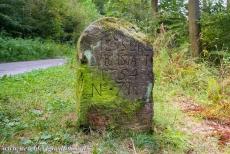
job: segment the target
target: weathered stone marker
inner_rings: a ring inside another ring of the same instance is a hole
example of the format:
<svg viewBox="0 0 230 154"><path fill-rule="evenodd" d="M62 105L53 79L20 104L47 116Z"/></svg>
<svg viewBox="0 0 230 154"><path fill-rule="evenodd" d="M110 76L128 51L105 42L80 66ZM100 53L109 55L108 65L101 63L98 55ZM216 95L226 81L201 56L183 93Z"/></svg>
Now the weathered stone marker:
<svg viewBox="0 0 230 154"><path fill-rule="evenodd" d="M150 130L152 125L153 107L152 93L153 83L153 50L151 46L148 42L144 34L138 32L137 28L131 24L114 18L103 18L89 25L82 34L78 42L78 56L79 62L77 78L77 91L79 119L79 124L89 126L94 129L119 128L130 129L140 131Z"/></svg>

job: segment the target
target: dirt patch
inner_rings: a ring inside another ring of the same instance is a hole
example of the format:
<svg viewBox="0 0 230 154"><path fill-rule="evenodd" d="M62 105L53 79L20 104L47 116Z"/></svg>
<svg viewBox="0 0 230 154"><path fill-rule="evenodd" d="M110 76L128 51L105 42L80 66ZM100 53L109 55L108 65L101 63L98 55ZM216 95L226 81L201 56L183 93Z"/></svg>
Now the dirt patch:
<svg viewBox="0 0 230 154"><path fill-rule="evenodd" d="M189 113L187 114L193 115L198 114L204 111L204 108L197 104L191 99L187 98L180 97L175 101L179 103L178 105L179 105L181 110L184 112Z"/></svg>
<svg viewBox="0 0 230 154"><path fill-rule="evenodd" d="M182 111L188 115L188 117L184 117L188 123L186 124L190 125L190 128L186 128L188 129L183 131L190 131L193 133L199 134L201 138L205 138L203 142L208 140L206 139L212 137L217 140L218 145L219 143L219 148L230 145L230 123L225 121L221 121L220 119L212 119L205 117L206 108L198 104L190 98L182 97L177 97L174 101L174 102L180 109ZM199 116L202 120L197 119Z"/></svg>
<svg viewBox="0 0 230 154"><path fill-rule="evenodd" d="M215 136L219 137L219 144L224 145L230 145L230 128L229 124L221 123L209 120L206 120L206 124L212 127L213 128L213 132L211 134Z"/></svg>

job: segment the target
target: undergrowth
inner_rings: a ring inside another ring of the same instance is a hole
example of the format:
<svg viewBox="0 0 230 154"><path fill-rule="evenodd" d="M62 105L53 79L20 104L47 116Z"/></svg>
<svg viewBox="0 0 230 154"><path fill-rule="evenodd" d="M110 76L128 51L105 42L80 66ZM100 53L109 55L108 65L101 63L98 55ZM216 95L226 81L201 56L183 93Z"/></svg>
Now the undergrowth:
<svg viewBox="0 0 230 154"><path fill-rule="evenodd" d="M166 83L173 86L178 92L178 94L186 95L191 97L195 100L202 105L206 106L225 102L226 103L230 101L229 92L230 92L229 88L230 82L229 76L230 72L230 64L228 60L222 59L221 65L215 67L209 62L202 59L194 59L189 56L189 44L185 44L177 48L170 48L170 40L173 39L173 36L166 39L165 36L169 36L167 34L158 38L156 42L159 43L163 43L157 49L157 53L155 65L155 71L157 76L162 83Z"/></svg>
<svg viewBox="0 0 230 154"><path fill-rule="evenodd" d="M175 115L179 115L179 111L174 111L163 98L164 93L158 96L157 89L161 90L162 86L155 85L158 87L154 92L155 102L155 119L159 119L154 124L155 129L153 133L140 133L128 132L110 131L103 133L91 132L88 134L83 133L77 129L76 121L77 117L76 112L76 102L75 80L76 82L74 67L68 64L69 65L43 70L35 71L21 75L10 77L4 77L0 79L0 83L1 87L0 92L0 120L0 145L31 146L65 145L82 146L87 146L91 150L101 153L104 153L112 151L120 153L121 152L133 152L135 147L136 152L149 152L151 153L163 151L183 151L187 148L186 143L186 138L184 134L174 128L175 118L166 118L169 117L175 117ZM171 116L167 116L170 112ZM164 100L166 102L161 104Z"/></svg>
<svg viewBox="0 0 230 154"><path fill-rule="evenodd" d="M54 58L70 56L74 53L74 48L68 45L60 44L56 43L53 41L49 40L43 41L37 38L38 39L31 39L13 38L2 36L0 36L0 63L3 62L21 61L34 60L41 59Z"/></svg>
<svg viewBox="0 0 230 154"><path fill-rule="evenodd" d="M154 103L154 120L152 133L142 133L126 132L110 131L102 133L91 131L87 134L78 130L76 126L76 121L77 117L76 112L76 95L75 86L76 80L75 67L71 64L64 66L37 71L11 77L4 77L0 79L0 145L25 145L23 146L36 145L44 146L51 145L60 145L87 146L92 151L96 153L108 153L112 151L119 153L131 153L135 151L138 153L185 153L191 148L190 141L193 137L178 129L179 124L184 121L183 117L184 115L173 103L174 98L181 96L191 98L208 110L201 116L205 117L214 117L221 120L229 118L229 106L229 88L228 64L220 68L210 67L207 63L191 59L188 55L188 45L184 44L181 48L171 49L166 45L158 49L154 59L154 70L156 79L153 91Z"/></svg>
<svg viewBox="0 0 230 154"><path fill-rule="evenodd" d="M163 132L162 135L166 134L166 130L170 130L171 135L167 135L167 139L170 139L173 134L179 132L178 138L173 138L171 143L176 143L175 145L181 149L189 149L190 146L188 141L194 137L192 136L188 136L175 129L179 126L179 123L183 121L183 113L174 105L176 97L183 97L191 99L195 101L205 109L199 116L205 119L209 118L214 119L221 123L225 122L229 123L230 114L229 89L228 87L229 83L229 78L230 64L225 61L221 67L213 67L210 63L200 59L192 59L189 55L188 44L185 44L178 48L170 48L171 39L173 39L173 35L169 38L167 34L157 38L155 44L161 44L160 46L156 46L156 51L154 69L156 77L156 81L153 92L154 96L154 107L155 113L154 118L156 130L157 131Z"/></svg>

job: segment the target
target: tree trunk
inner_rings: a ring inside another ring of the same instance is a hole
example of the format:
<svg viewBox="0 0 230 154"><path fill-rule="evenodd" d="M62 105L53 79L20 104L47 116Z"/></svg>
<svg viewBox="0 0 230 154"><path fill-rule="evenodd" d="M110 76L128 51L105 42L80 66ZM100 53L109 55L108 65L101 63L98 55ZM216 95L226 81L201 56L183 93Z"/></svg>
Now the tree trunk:
<svg viewBox="0 0 230 154"><path fill-rule="evenodd" d="M230 10L230 0L227 0L227 9Z"/></svg>
<svg viewBox="0 0 230 154"><path fill-rule="evenodd" d="M192 56L196 57L200 55L201 51L200 33L200 22L199 24L200 16L200 11L199 0L189 0L189 18L188 16L189 22L189 32L190 44L190 48Z"/></svg>
<svg viewBox="0 0 230 154"><path fill-rule="evenodd" d="M158 10L158 0L151 0L152 8L152 12L154 17L156 17Z"/></svg>
<svg viewBox="0 0 230 154"><path fill-rule="evenodd" d="M207 1L208 0L203 0L203 10L206 11L207 11L208 6Z"/></svg>

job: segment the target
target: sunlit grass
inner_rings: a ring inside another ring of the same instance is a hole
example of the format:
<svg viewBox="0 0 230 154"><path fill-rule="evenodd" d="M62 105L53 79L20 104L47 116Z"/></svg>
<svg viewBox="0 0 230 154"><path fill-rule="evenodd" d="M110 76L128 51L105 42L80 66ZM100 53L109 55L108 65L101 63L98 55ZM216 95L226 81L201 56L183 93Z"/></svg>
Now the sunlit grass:
<svg viewBox="0 0 230 154"><path fill-rule="evenodd" d="M104 153L111 151L129 153L135 151L141 153L155 153L159 152L180 153L186 152L190 148L189 139L193 136L189 136L177 129L179 125L183 120L184 114L177 107L173 105L173 99L179 95L191 97L200 104L205 106L213 103L208 96L208 77L216 78L215 70L211 71L207 68L205 64L195 64L192 60L188 60L179 53L179 52L171 57L167 54L167 49L163 49L160 54L155 57L154 71L156 76L155 85L153 92L154 98L154 115L153 132L147 133L124 132L116 130L111 130L102 134L95 132L91 132L87 134L78 129L76 121L78 117L76 113L77 109L76 98L76 75L74 63L63 66L51 68L44 70L33 71L33 72L11 77L4 77L0 79L0 144L17 145L75 145L85 145L95 152Z"/></svg>
<svg viewBox="0 0 230 154"><path fill-rule="evenodd" d="M63 67L50 68L46 70L37 71L13 77L5 77L0 80L1 89L0 90L0 102L1 106L0 110L1 126L0 132L1 139L0 144L13 142L18 144L23 143L33 144L34 143L49 143L49 140L56 141L53 143L63 143L68 142L63 140L63 136L71 136L69 132L74 132L72 128L67 128L66 123L68 119L64 119L71 113L75 113L76 107L75 108L74 78L74 74L68 66L61 66ZM41 139L45 137L45 139Z"/></svg>
<svg viewBox="0 0 230 154"><path fill-rule="evenodd" d="M1 89L0 90L0 104L1 102L0 115L1 121L0 126L1 144L12 144L28 146L29 145L63 145L78 144L82 145L93 146L95 150L100 152L115 149L118 153L120 150L128 152L132 140L137 151L158 151L162 148L169 149L183 149L182 145L185 143L183 136L179 131L173 129L172 120L164 117L170 112L174 115L169 106L165 109L165 104L160 105L161 101L155 98L157 102L155 116L157 120L153 125L159 128L156 132L150 133L142 133L124 132L110 131L102 135L95 132L87 135L76 129L76 115L75 78L75 69L69 64L65 66L50 68L46 70L35 71L21 75L19 75L12 77L5 77L0 80ZM155 97L160 94L156 92ZM170 126L171 127L163 128L166 126ZM163 120L160 120L162 116Z"/></svg>

